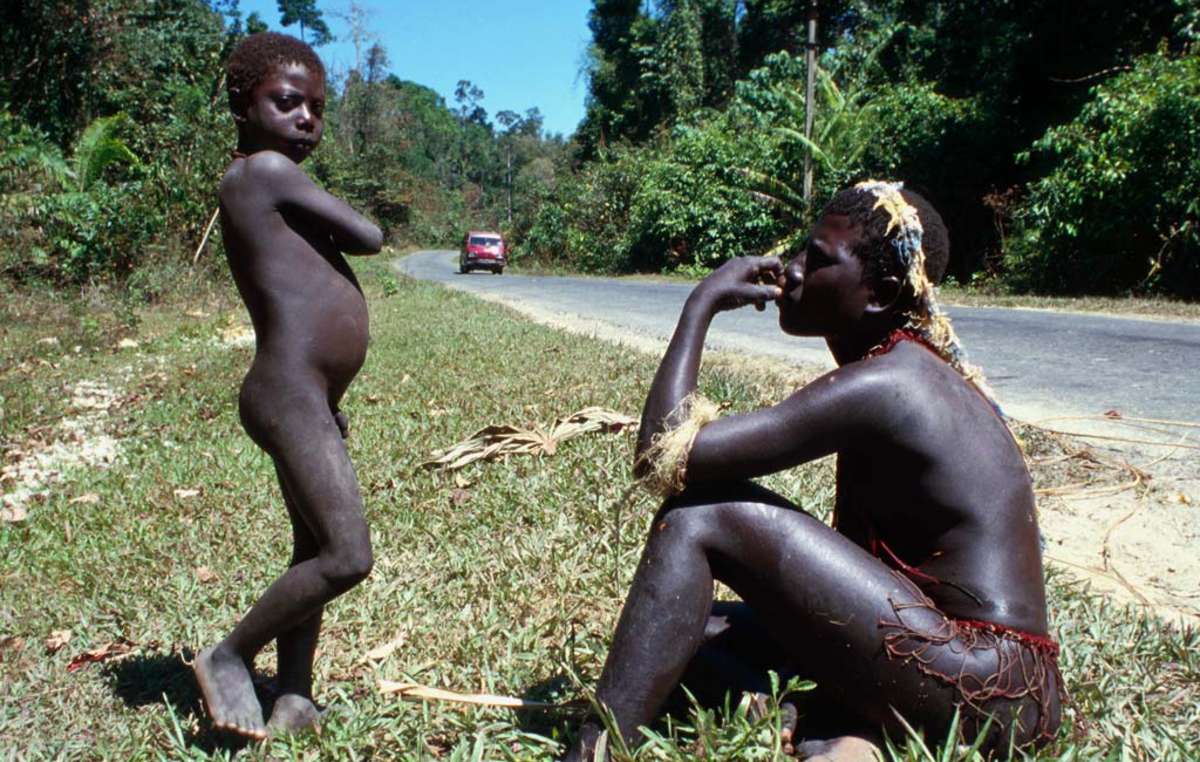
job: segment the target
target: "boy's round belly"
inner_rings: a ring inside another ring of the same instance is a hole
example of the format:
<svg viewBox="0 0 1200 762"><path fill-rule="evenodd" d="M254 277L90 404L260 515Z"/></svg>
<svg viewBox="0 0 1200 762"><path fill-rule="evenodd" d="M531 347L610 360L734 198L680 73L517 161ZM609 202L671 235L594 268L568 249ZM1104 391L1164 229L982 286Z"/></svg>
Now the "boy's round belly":
<svg viewBox="0 0 1200 762"><path fill-rule="evenodd" d="M258 338L258 354L285 366L315 372L331 386L344 388L362 367L366 356L369 332L367 308L362 296L355 289L338 300L323 299L302 309L287 310L267 326Z"/></svg>
<svg viewBox="0 0 1200 762"><path fill-rule="evenodd" d="M365 313L361 316L344 313L331 316L328 324L320 328L321 339L313 348L310 359L329 379L348 381L354 377L364 364L368 343L368 327Z"/></svg>
<svg viewBox="0 0 1200 762"><path fill-rule="evenodd" d="M310 334L313 338L308 354L310 363L321 370L326 377L334 381L341 380L347 382L356 375L365 361L369 337L367 309L361 295L355 292L353 298L346 299L315 316L316 320Z"/></svg>

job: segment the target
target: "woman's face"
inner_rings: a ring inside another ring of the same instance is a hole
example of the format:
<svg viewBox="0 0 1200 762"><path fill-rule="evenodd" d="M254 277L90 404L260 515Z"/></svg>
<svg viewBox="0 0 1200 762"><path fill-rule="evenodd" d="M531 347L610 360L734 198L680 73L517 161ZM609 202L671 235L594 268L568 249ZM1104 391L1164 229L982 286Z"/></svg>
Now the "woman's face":
<svg viewBox="0 0 1200 762"><path fill-rule="evenodd" d="M776 300L781 330L792 335L823 336L836 335L860 319L872 296L871 289L864 281L862 261L853 252L859 240L859 231L846 215L826 214L815 225L805 245L785 267L779 284L784 293Z"/></svg>

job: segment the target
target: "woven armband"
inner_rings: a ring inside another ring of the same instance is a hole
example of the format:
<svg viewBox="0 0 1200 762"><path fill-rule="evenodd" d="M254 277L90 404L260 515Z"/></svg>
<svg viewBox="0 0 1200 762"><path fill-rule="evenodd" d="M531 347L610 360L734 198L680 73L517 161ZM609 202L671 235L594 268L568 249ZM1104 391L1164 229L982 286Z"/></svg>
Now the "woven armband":
<svg viewBox="0 0 1200 762"><path fill-rule="evenodd" d="M719 417L721 407L697 392L693 392L682 400L671 417L678 421L677 425L653 436L649 446L640 459L647 469L641 481L650 492L661 497L668 497L681 493L686 485L687 463L697 435L702 427Z"/></svg>

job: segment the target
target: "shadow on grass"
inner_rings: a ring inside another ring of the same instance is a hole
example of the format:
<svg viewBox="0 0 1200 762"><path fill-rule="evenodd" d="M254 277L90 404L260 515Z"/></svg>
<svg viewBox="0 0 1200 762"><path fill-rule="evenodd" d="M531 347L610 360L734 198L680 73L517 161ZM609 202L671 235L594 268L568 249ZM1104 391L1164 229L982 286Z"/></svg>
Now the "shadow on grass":
<svg viewBox="0 0 1200 762"><path fill-rule="evenodd" d="M523 731L551 738L563 738L566 732L574 733L589 707L586 702L580 702L578 706L574 705L551 709L532 708L520 710L517 714L517 726ZM525 689L521 695L524 700L550 703L562 702L563 698L575 692L573 684L568 675L561 674L542 679Z"/></svg>
<svg viewBox="0 0 1200 762"><path fill-rule="evenodd" d="M169 705L182 721L182 738L186 745L209 753L219 750L236 751L248 746L251 740L213 728L204 710L199 689L192 668L184 661L194 656L189 652L171 654L157 653L139 654L105 666L103 674L114 694L130 708L138 708L154 704ZM256 684L256 689L266 717L273 704L273 697L263 685ZM199 718L199 723L188 722L188 718Z"/></svg>

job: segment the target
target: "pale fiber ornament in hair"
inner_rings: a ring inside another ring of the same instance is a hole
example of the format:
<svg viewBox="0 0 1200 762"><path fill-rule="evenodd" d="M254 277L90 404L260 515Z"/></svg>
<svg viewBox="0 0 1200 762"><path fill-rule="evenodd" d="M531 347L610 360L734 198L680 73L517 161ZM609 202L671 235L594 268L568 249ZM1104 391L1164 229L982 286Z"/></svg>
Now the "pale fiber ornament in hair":
<svg viewBox="0 0 1200 762"><path fill-rule="evenodd" d="M856 189L873 195L876 199L875 209L882 209L890 216L885 235L889 236L902 272L913 293L913 305L905 314L908 319L904 327L918 334L953 368L972 384L999 410L994 394L988 385L981 369L967 361L967 356L951 324L949 317L940 306L936 297L936 288L926 274L925 255L922 245L923 228L916 208L907 202L902 195L903 183L874 180L866 180L855 185Z"/></svg>

